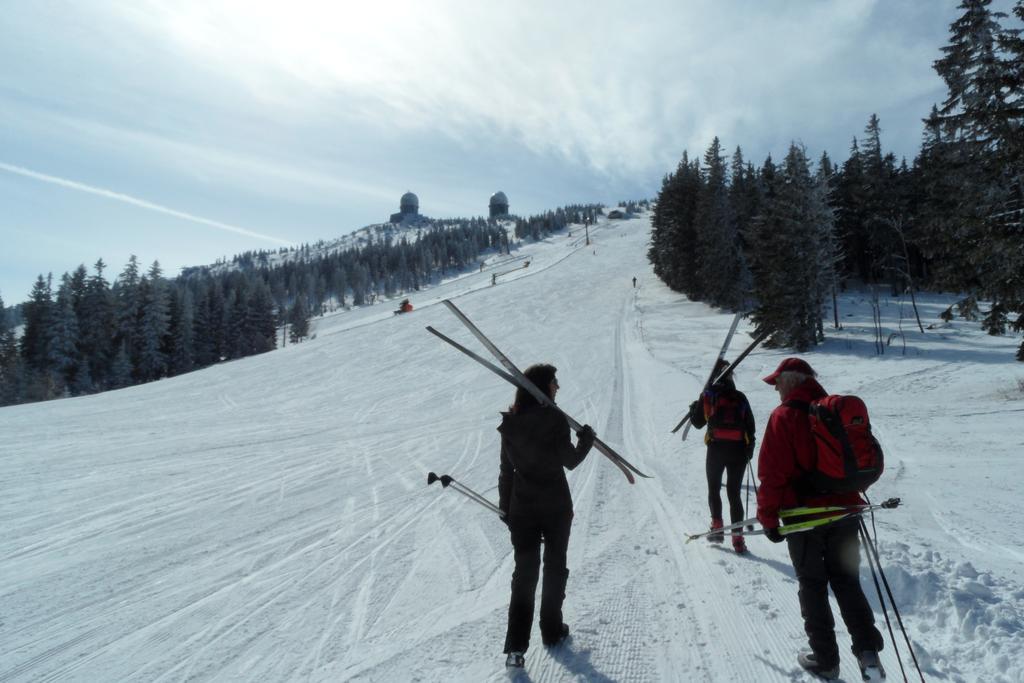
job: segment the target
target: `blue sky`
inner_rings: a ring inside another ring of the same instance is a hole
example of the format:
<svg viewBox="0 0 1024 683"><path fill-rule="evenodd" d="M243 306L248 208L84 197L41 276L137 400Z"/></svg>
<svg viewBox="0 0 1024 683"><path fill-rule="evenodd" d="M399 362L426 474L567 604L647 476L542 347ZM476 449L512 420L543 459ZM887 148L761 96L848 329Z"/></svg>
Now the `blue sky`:
<svg viewBox="0 0 1024 683"><path fill-rule="evenodd" d="M421 213L435 217L483 215L492 192L505 190L513 212L525 215L569 203L652 197L685 150L700 155L716 134L730 152L739 144L754 163L782 155L791 140L803 141L813 159L825 150L840 161L873 112L881 117L884 148L911 159L919 146L922 119L946 91L931 67L957 13L956 3L930 0L536 2L347 0L280 3L217 0L60 2L37 0L6 5L0 33L0 290L7 306L25 299L37 274L60 273L103 258L111 281L133 253L146 265L159 258L166 274L245 251L329 239L387 218L407 189L418 193Z"/></svg>

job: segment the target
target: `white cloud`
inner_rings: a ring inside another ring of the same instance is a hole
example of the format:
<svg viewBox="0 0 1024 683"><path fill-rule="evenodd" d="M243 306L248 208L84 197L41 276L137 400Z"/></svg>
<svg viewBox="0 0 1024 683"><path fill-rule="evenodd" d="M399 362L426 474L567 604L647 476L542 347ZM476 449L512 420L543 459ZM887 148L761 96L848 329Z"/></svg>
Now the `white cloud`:
<svg viewBox="0 0 1024 683"><path fill-rule="evenodd" d="M858 106L869 112L920 93L931 65L928 54L907 59L899 44L887 43L868 23L878 6L875 0L848 0L808 3L714 2L581 3L376 0L372 3L310 1L287 5L233 1L135 5L130 18L174 43L185 57L247 87L252 95L299 116L336 111L340 117L362 117L390 130L434 130L463 141L484 133L508 134L538 154L554 153L607 172L634 173L643 169L672 167L682 149L702 149L716 133L731 146L786 126L785 137L801 135L810 121ZM891 73L891 64L919 66Z"/></svg>
<svg viewBox="0 0 1024 683"><path fill-rule="evenodd" d="M149 210L154 211L221 230L281 245L291 245L288 241L237 226L195 215L107 189L89 185L75 181L38 172L16 165L0 162L0 170L25 177L71 189L96 195Z"/></svg>

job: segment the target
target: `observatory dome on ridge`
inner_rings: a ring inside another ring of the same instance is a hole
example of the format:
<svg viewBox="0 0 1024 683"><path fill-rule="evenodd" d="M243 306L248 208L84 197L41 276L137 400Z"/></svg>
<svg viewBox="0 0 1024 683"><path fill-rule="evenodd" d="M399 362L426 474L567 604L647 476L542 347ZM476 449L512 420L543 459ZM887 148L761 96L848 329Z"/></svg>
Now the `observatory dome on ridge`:
<svg viewBox="0 0 1024 683"><path fill-rule="evenodd" d="M498 191L491 196L489 204L489 213L490 217L495 217L509 214L509 202L507 197L504 192Z"/></svg>

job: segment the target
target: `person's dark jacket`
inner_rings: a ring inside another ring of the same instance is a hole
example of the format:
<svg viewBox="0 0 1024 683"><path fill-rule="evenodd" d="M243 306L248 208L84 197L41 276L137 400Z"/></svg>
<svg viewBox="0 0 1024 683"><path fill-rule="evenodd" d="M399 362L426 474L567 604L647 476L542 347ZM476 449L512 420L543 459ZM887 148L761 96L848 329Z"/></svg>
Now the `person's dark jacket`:
<svg viewBox="0 0 1024 683"><path fill-rule="evenodd" d="M572 500L564 469L572 470L584 460L592 445L592 437L588 439L581 437L577 446L573 446L570 437L570 429L566 419L556 408L534 405L516 412L502 413L503 419L497 430L501 433L501 456L499 480L499 507L505 515L572 512Z"/></svg>
<svg viewBox="0 0 1024 683"><path fill-rule="evenodd" d="M737 402L743 406L743 438L741 442L717 442L710 436L710 428L704 440L710 448L730 450L741 448L748 460L752 457L756 441L756 427L754 417L747 398L744 393L736 389L730 377L713 384L710 390L718 395L732 394ZM704 413L703 400L699 399L690 404L690 420L693 427L699 429L705 427L708 423L708 416Z"/></svg>

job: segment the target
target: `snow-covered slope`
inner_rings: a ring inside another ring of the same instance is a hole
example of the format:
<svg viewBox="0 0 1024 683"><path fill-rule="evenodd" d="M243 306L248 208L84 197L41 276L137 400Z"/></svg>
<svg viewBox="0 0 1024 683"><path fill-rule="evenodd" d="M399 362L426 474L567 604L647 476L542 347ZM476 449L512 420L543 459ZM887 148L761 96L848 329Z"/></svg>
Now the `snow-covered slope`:
<svg viewBox="0 0 1024 683"><path fill-rule="evenodd" d="M654 478L631 485L596 451L569 477L576 502L566 616L574 631L570 644L546 652L535 633L523 681L809 681L794 663L804 639L792 570L784 547L752 538L748 557L684 537L708 525L703 447L698 434L683 443L668 431L698 392L732 316L668 292L645 263L649 224L644 218L596 225L592 247L561 235L524 249L532 264L491 283L492 270L472 273L412 297L415 313L393 317L390 306L370 307L318 320L316 340L169 380L101 395L0 409L0 680L482 681L504 679L501 651L512 563L507 532L498 519L453 491L425 485L427 471L447 473L496 500L498 412L510 403L514 389L424 331L429 324L476 350L481 348L438 301L449 296L521 366L545 360L559 367L561 405ZM867 401L888 457L886 476L871 490L875 498L901 496L905 507L877 515L882 562L928 680L1024 681L1024 579L1019 484L1023 479L1024 369L1012 360L1017 339L984 336L973 326L955 324L917 333L905 303L883 302L886 330L895 332L901 309L906 340L874 355L867 300L851 294L840 301L844 327L807 357L832 392L857 393ZM786 352L758 350L737 372L762 428L776 394L759 380ZM844 629L840 628L843 681L859 679ZM927 325L952 297L931 296L921 302ZM882 655L892 681L901 679L891 644Z"/></svg>

